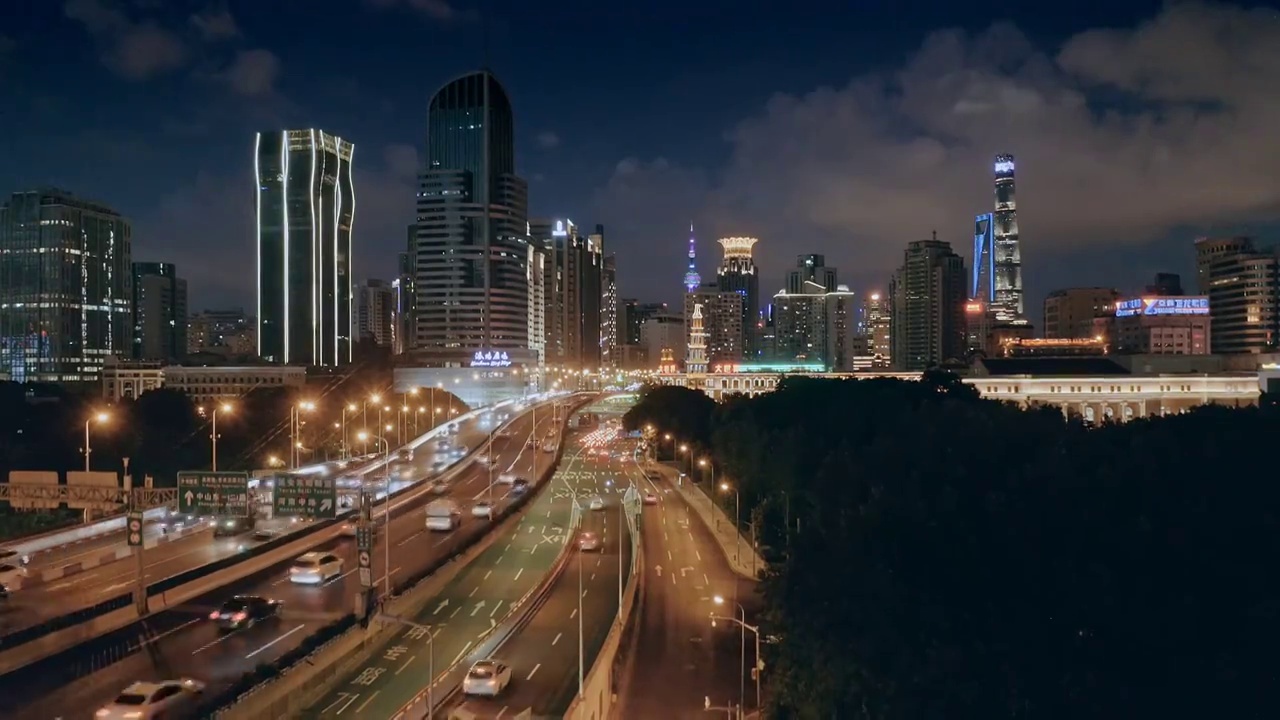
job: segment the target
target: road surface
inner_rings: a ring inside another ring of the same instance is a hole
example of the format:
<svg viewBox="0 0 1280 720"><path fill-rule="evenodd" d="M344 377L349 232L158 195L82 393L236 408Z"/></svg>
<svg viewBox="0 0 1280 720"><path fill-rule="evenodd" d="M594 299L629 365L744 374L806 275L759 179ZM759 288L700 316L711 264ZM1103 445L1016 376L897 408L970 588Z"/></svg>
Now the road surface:
<svg viewBox="0 0 1280 720"><path fill-rule="evenodd" d="M4 717L17 720L80 716L111 699L119 690L135 680L193 677L209 683L209 693L218 692L261 663L270 663L324 625L351 611L359 586L353 539L341 538L326 547L344 559L344 575L319 586L300 586L288 581L288 562L150 619L145 636L131 638L126 649L113 642L106 651L93 654L77 651L74 658L53 658L0 678L0 687L13 702ZM426 532L420 506L436 496L424 492L413 502L406 502L393 512L391 526L391 581L410 576L457 550L466 537L484 531L484 521L465 517L463 526L447 536ZM280 619L222 636L205 618L228 597L242 593L268 596L285 602ZM528 415L513 421L515 436L494 442L498 468L533 475L533 462L544 468L552 456L525 449L525 440L535 431ZM475 463L452 483L451 495L466 507L489 492L489 470ZM374 576L381 585L387 573L382 532L372 556ZM550 417L539 413L537 435L551 431ZM425 454L414 462L429 463Z"/></svg>
<svg viewBox="0 0 1280 720"><path fill-rule="evenodd" d="M641 533L646 559L645 597L640 612L632 661L621 685L619 717L634 718L662 717L674 720L707 718L704 703L708 697L714 706L737 705L743 694L748 711L754 707L755 687L749 675L754 659L754 635L745 632L747 677L743 684L742 659L743 630L731 622L719 621L713 629L709 615L736 616L735 597L746 609L748 622L754 624L759 605L755 584L732 572L722 550L700 519L665 480L654 483L646 480L644 485L659 498L659 504L645 507ZM718 607L712 600L719 594L727 603Z"/></svg>
<svg viewBox="0 0 1280 720"><path fill-rule="evenodd" d="M599 552L577 552L545 601L521 631L507 641L495 655L512 667L512 685L497 699L470 698L461 702L462 717L489 718L517 717L524 711L535 717L562 717L578 691L579 631L581 627L584 678L590 670L618 613L620 559L624 581L630 566L631 536L620 510L623 494L630 483L642 481L642 474L629 455L635 442L615 441L603 446L612 453L622 451L625 459L595 460L588 471L598 486L612 482L601 490L606 509L586 513L582 530L598 532L605 542ZM666 717L660 714L642 717Z"/></svg>
<svg viewBox="0 0 1280 720"><path fill-rule="evenodd" d="M603 478L582 471L588 468L582 444L573 439L567 445L561 466L547 487L540 488L508 535L498 539L427 602L417 617L407 619L432 629L431 641L422 628L409 628L396 632L366 663L335 683L329 692L300 716L304 718L367 720L391 718L429 684L433 673L442 695L449 683L444 681L453 666L466 667L475 659L477 642L505 618L511 605L539 586L571 536L570 522L573 504L605 491Z"/></svg>

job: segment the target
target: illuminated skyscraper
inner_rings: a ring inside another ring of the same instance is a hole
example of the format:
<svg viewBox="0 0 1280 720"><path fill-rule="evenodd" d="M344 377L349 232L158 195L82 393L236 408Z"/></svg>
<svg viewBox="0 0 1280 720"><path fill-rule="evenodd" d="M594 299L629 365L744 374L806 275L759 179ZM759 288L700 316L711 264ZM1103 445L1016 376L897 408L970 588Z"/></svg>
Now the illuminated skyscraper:
<svg viewBox="0 0 1280 720"><path fill-rule="evenodd" d="M759 280L753 257L753 248L759 239L751 237L729 237L718 240L725 251L718 272L718 287L721 292L734 292L742 296L741 311L741 338L737 345L741 350L741 358L753 360L758 357L756 337L759 321Z"/></svg>
<svg viewBox="0 0 1280 720"><path fill-rule="evenodd" d="M691 293L698 289L701 284L701 279L699 274L696 269L696 244L693 232L693 226L691 223L690 228L690 233L688 255L688 269L684 277L684 282L687 292Z"/></svg>
<svg viewBox="0 0 1280 720"><path fill-rule="evenodd" d="M994 245L994 226L992 213L976 215L974 233L972 281L970 291L970 299L982 303L984 307L990 305L995 298Z"/></svg>
<svg viewBox="0 0 1280 720"><path fill-rule="evenodd" d="M354 330L352 307L353 290L351 274L352 227L355 205L351 166L354 144L314 128L258 133L255 140L257 283L258 355L271 362L321 366L341 365L351 362Z"/></svg>
<svg viewBox="0 0 1280 720"><path fill-rule="evenodd" d="M995 181L995 203L993 217L993 258L991 262L991 273L994 277L994 294L990 306L998 322L1024 321L1024 309L1019 232L1016 212L1014 156L1009 154L996 155L994 167Z"/></svg>
<svg viewBox="0 0 1280 720"><path fill-rule="evenodd" d="M467 74L444 85L430 100L426 149L426 169L420 177L417 205L415 254L416 324L414 357L430 366L469 365L476 352L502 351L518 364L537 361L529 339L529 243L527 183L515 174L513 110L507 93L493 74L485 70Z"/></svg>

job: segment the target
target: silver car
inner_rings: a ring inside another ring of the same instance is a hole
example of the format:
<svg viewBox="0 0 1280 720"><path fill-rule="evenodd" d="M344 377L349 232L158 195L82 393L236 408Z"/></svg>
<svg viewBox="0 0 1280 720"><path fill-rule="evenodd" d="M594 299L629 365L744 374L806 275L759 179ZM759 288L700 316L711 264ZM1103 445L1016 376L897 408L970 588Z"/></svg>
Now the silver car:
<svg viewBox="0 0 1280 720"><path fill-rule="evenodd" d="M492 659L485 659L473 664L464 680L463 687L464 694L470 696L498 697L510 683L511 677L511 668L500 661Z"/></svg>

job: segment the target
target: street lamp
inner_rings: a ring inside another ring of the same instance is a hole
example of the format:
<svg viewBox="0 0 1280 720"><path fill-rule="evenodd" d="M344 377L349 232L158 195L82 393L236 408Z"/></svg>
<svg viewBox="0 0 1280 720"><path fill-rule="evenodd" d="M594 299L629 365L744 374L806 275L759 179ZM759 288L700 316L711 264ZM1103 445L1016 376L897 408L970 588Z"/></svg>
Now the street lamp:
<svg viewBox="0 0 1280 720"><path fill-rule="evenodd" d="M761 670L760 641L760 628L746 623L745 618L745 608L739 603L733 602L741 613L741 619L735 616L729 617L711 614L713 628L717 619L722 619L738 624L741 629L740 654L741 660L740 695L740 706L744 702L745 694L745 632L749 630L753 633L755 641L755 656L756 670L754 678L756 689L756 706L758 711L760 707L760 674ZM724 597L718 595L713 597L713 602L718 606L723 606L727 603Z"/></svg>
<svg viewBox="0 0 1280 720"><path fill-rule="evenodd" d="M740 562L740 556L741 534L738 530L740 522L740 496L736 486L731 486L727 483L721 483L720 488L721 492L726 492L733 491L735 499L735 533L736 539L735 558L735 562Z"/></svg>
<svg viewBox="0 0 1280 720"><path fill-rule="evenodd" d="M290 424L291 458L292 467L295 468L300 464L300 454L301 442L300 435L301 425L300 414L304 411L313 411L316 407L316 403L309 401L302 401L302 402L292 405L290 411Z"/></svg>
<svg viewBox="0 0 1280 720"><path fill-rule="evenodd" d="M358 407L353 403L349 403L342 409L341 420L342 453L343 459L350 459L349 441L346 429L346 418L348 412L354 413Z"/></svg>
<svg viewBox="0 0 1280 720"><path fill-rule="evenodd" d="M390 597L390 576L391 572L390 557L390 512L391 478L389 470L389 442L382 436L372 435L366 431L361 431L357 437L363 442L373 439L382 443L384 450L384 465L387 469L385 474L386 484L386 492L383 499L384 509L384 535L383 539L384 551L384 593L385 597Z"/></svg>
<svg viewBox="0 0 1280 720"><path fill-rule="evenodd" d="M217 444L218 438L217 423L218 413L221 412L227 413L232 411L232 406L227 403L223 403L214 407L212 414L212 422L211 437L212 441L211 450L211 471L217 472Z"/></svg>
<svg viewBox="0 0 1280 720"><path fill-rule="evenodd" d="M85 420L84 439L84 455L85 459L84 468L85 472L90 472L90 457L91 453L90 440L90 424L95 421L100 424L106 423L110 418L109 414L105 412L97 412Z"/></svg>

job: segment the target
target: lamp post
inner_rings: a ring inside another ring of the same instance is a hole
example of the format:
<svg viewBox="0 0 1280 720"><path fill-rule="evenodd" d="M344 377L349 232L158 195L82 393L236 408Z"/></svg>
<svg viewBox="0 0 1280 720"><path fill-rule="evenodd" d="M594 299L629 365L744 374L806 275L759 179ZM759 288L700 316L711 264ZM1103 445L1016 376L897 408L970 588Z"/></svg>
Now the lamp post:
<svg viewBox="0 0 1280 720"><path fill-rule="evenodd" d="M346 428L346 417L348 412L354 413L358 407L353 403L349 403L343 408L341 420L341 428L343 459L350 459L350 454L349 441Z"/></svg>
<svg viewBox="0 0 1280 720"><path fill-rule="evenodd" d="M212 412L211 445L211 471L217 472L217 444L218 440L217 421L219 412L229 412L233 409L229 404L225 403L214 407Z"/></svg>
<svg viewBox="0 0 1280 720"><path fill-rule="evenodd" d="M90 424L95 421L101 424L107 422L110 418L109 414L105 412L97 412L85 420L84 431L84 468L85 472L90 472L90 456L92 451L90 445Z"/></svg>
<svg viewBox="0 0 1280 720"><path fill-rule="evenodd" d="M308 401L303 401L291 406L290 413L291 468L296 468L300 463L300 456L301 442L300 437L301 427L300 413L304 411L309 411L314 410L316 406L314 402Z"/></svg>
<svg viewBox="0 0 1280 720"><path fill-rule="evenodd" d="M390 590L389 579L391 570L390 561L390 510L391 478L389 470L389 443L384 436L372 435L365 431L361 431L357 437L364 443L371 439L381 442L384 450L384 460L386 487L386 492L383 499L384 511L384 529L383 533L384 557L384 596L390 597Z"/></svg>
<svg viewBox="0 0 1280 720"><path fill-rule="evenodd" d="M740 523L740 496L737 488L726 483L721 483L720 490L726 492L732 490L735 498L735 534L736 538L735 549L735 563L740 562L741 533L737 530Z"/></svg>
<svg viewBox="0 0 1280 720"><path fill-rule="evenodd" d="M712 614L713 627L716 620L721 619L732 622L740 626L741 630L740 652L741 662L740 693L740 707L745 701L745 632L749 630L753 633L755 642L755 671L756 706L758 711L760 706L760 636L759 627L748 624L745 620L745 610L741 604L733 602L742 615L741 619L735 616L729 617ZM719 595L713 597L713 601L718 607L726 604L726 599Z"/></svg>

